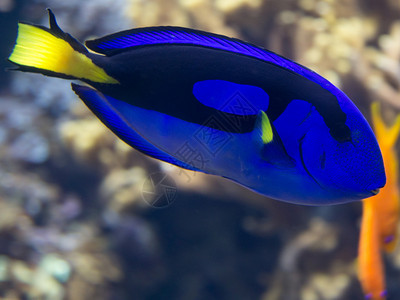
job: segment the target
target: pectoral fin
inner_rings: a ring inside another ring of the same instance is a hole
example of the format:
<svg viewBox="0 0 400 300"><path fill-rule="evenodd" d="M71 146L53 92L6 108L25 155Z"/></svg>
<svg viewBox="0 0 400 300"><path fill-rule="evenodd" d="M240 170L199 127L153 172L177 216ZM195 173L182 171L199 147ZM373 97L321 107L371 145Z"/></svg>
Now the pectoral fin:
<svg viewBox="0 0 400 300"><path fill-rule="evenodd" d="M258 149L262 159L280 168L286 168L294 166L294 160L289 156L284 147L283 143L275 129L273 125L264 111L260 111L258 114L255 126L253 133L253 137Z"/></svg>

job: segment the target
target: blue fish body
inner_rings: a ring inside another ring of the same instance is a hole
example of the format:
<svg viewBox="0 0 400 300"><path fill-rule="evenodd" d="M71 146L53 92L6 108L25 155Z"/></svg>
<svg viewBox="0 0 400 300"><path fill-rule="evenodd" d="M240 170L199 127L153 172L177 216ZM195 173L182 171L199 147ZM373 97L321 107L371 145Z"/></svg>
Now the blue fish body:
<svg viewBox="0 0 400 300"><path fill-rule="evenodd" d="M187 169L225 177L271 198L294 203L314 205L336 204L365 198L373 195L386 183L383 162L377 141L369 125L357 108L345 94L325 79L308 69L274 53L236 39L190 29L175 27L152 27L129 30L86 42L86 46L94 52L89 53L87 49L59 28L50 11L50 33L68 42L73 50L90 59L88 69L96 69L90 74L76 75L77 71L68 66L65 70L25 64L10 56L10 60L18 65L20 70L67 78L78 78L92 86L72 85L74 91L103 123L128 144L147 155Z"/></svg>

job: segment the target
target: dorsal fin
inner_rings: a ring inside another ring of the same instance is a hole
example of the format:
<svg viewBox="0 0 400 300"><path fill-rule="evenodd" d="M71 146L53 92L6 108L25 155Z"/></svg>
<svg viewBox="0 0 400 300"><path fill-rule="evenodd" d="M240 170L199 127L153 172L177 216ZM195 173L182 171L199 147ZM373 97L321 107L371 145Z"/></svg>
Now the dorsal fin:
<svg viewBox="0 0 400 300"><path fill-rule="evenodd" d="M198 30L188 28L169 26L159 26L157 27L151 27L137 28L116 33L94 40L90 40L86 42L87 47L96 52L104 54L108 56L123 52L134 47L142 46L166 44L181 44L194 45L215 48L240 53L247 55L261 58L269 52L255 46L237 39Z"/></svg>
<svg viewBox="0 0 400 300"><path fill-rule="evenodd" d="M214 48L228 51L250 56L279 65L286 68L293 64L297 66L297 64L274 53L238 39L193 29L181 27L167 26L159 26L157 27L151 27L137 28L116 33L98 39L86 41L86 46L93 51L110 56L120 53L135 47L165 44L180 44L193 45Z"/></svg>
<svg viewBox="0 0 400 300"><path fill-rule="evenodd" d="M95 52L110 56L129 50L133 48L154 45L172 45L181 44L212 48L249 56L267 62L277 65L289 71L291 71L312 81L329 90L339 98L342 92L336 88L326 79L309 69L277 54L273 52L244 41L238 39L212 33L188 28L171 26L149 27L137 28L108 35L98 39L90 40L85 43L88 48Z"/></svg>
<svg viewBox="0 0 400 300"><path fill-rule="evenodd" d="M317 83L325 88L332 86L327 80L305 67L298 64L275 53L238 39L225 36L188 28L168 26L160 26L158 27L151 27L137 28L116 33L97 39L86 41L86 46L95 52L110 56L138 47L153 45L172 45L181 44L207 47L222 50L249 56L274 64L303 76Z"/></svg>

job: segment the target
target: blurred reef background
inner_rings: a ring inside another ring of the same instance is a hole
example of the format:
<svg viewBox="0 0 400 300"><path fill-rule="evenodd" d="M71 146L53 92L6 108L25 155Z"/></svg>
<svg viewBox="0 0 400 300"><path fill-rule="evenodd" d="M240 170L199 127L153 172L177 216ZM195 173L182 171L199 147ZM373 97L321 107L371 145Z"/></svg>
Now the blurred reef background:
<svg viewBox="0 0 400 300"><path fill-rule="evenodd" d="M125 145L95 118L71 90L69 82L33 74L6 72L7 58L12 49L18 19L48 26L46 7L52 8L62 29L83 41L133 27L164 25L185 26L237 37L267 48L301 63L323 75L347 93L369 119L371 101L381 101L386 122L391 122L400 109L400 1L395 0L54 0L0 0L0 299L16 299L181 300L331 300L364 299L356 275L356 261L361 210L361 203L327 207L308 207L286 204L259 196L227 180L182 170L146 157ZM385 260L389 299L400 299L400 247L396 252Z"/></svg>

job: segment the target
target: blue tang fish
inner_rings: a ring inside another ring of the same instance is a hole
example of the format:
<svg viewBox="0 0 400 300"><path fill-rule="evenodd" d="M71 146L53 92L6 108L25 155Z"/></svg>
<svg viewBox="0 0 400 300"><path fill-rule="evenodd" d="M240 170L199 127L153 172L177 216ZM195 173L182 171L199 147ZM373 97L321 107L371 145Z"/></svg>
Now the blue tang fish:
<svg viewBox="0 0 400 300"><path fill-rule="evenodd" d="M386 182L382 158L376 138L362 114L345 94L325 79L307 68L271 52L240 40L197 30L177 27L147 27L124 31L86 42L85 46L60 29L50 9L50 28L23 23L19 23L17 41L9 60L18 66L17 70L37 73L68 79L79 79L88 85L72 84L72 89L101 121L127 144L149 156L183 168L220 176L230 179L268 197L288 202L312 205L336 204L365 198L376 194Z"/></svg>

